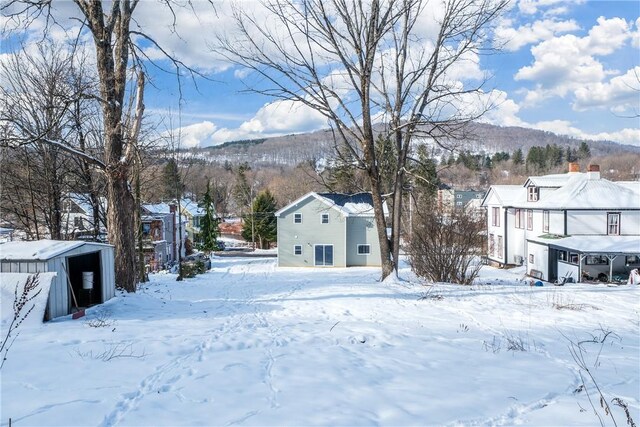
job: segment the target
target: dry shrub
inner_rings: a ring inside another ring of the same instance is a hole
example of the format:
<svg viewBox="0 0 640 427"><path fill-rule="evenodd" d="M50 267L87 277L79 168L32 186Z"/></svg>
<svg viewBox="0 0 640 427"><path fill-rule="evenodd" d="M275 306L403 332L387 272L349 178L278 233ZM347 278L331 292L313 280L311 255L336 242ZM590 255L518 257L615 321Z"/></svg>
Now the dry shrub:
<svg viewBox="0 0 640 427"><path fill-rule="evenodd" d="M414 216L413 231L409 245L409 261L415 274L432 282L443 282L470 285L476 277L481 267L481 260L484 248L484 236L485 222L481 216L464 209L455 209L450 212L446 212L428 204L423 206L418 206L418 213Z"/></svg>

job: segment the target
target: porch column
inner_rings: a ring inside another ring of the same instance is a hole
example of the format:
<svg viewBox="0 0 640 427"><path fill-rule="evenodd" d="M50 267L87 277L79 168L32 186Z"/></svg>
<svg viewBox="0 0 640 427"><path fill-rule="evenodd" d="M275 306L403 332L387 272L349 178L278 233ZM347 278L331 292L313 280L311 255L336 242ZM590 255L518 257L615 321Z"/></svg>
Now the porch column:
<svg viewBox="0 0 640 427"><path fill-rule="evenodd" d="M607 255L607 257L609 261L609 274L608 278L609 278L608 282L611 283L612 283L613 262L613 260L618 256L616 255Z"/></svg>

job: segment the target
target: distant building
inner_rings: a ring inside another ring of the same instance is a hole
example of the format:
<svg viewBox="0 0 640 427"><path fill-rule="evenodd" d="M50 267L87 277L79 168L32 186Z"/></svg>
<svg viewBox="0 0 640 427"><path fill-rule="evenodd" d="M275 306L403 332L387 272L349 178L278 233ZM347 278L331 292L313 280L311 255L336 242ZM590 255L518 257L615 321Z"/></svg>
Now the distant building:
<svg viewBox="0 0 640 427"><path fill-rule="evenodd" d="M446 186L439 189L437 195L438 207L443 210L460 209L464 208L473 200L482 200L487 192L480 190L472 190L474 189L460 190Z"/></svg>
<svg viewBox="0 0 640 427"><path fill-rule="evenodd" d="M151 270L157 270L169 263L177 261L177 255L180 244L180 240L182 240L182 256L186 255L184 241L186 237L186 225L187 221L185 217L177 214L176 204L158 203L156 204L143 204L141 219L142 227L143 249L145 260L145 264L149 265ZM179 237L180 221L182 221L182 235Z"/></svg>
<svg viewBox="0 0 640 427"><path fill-rule="evenodd" d="M93 206L91 200L90 194L86 193L68 193L64 205L64 211L62 216L63 234L75 239L92 240L95 238L95 219ZM98 210L97 214L98 220L98 241L106 241L106 198L98 197Z"/></svg>
<svg viewBox="0 0 640 427"><path fill-rule="evenodd" d="M200 232L202 219L205 215L205 209L199 206L198 203L188 198L181 199L181 210L182 214L186 219L186 238L190 239L192 243L196 241L196 237Z"/></svg>

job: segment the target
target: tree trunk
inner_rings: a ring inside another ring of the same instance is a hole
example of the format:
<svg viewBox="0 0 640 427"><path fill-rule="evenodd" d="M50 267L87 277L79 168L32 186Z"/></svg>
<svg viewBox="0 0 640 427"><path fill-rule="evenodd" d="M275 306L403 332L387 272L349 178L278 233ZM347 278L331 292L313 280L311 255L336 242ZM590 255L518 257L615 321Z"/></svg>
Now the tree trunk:
<svg viewBox="0 0 640 427"><path fill-rule="evenodd" d="M106 171L108 206L107 212L108 228L108 237L109 243L115 246L115 270L117 286L129 292L135 292L136 282L137 282L136 271L135 237L134 232L135 228L134 219L134 200L129 188L124 167Z"/></svg>

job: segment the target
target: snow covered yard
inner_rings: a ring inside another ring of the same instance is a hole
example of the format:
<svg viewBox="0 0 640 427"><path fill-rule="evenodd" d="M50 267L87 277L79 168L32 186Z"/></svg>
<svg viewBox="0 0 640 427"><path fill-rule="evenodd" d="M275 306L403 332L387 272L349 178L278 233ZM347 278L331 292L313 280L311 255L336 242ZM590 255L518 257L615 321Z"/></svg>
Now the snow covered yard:
<svg viewBox="0 0 640 427"><path fill-rule="evenodd" d="M210 273L178 283L173 275L156 275L136 294L120 294L108 303L90 310L85 318L73 321L68 318L21 330L2 371L1 425L23 426L64 425L386 425L600 425L588 398L599 408L597 392L582 371L588 386L584 391L578 366L569 352L570 340L583 342L585 361L608 401L617 396L626 402L636 423L640 420L639 313L640 287L592 285L530 287L520 280L521 273L484 268L480 284L469 287L438 285L429 288L408 282L379 283L376 268L323 269L277 269L275 259L215 258ZM627 425L622 408L612 405L618 426ZM600 409L605 425L614 424ZM412 278L406 268L401 275Z"/></svg>

